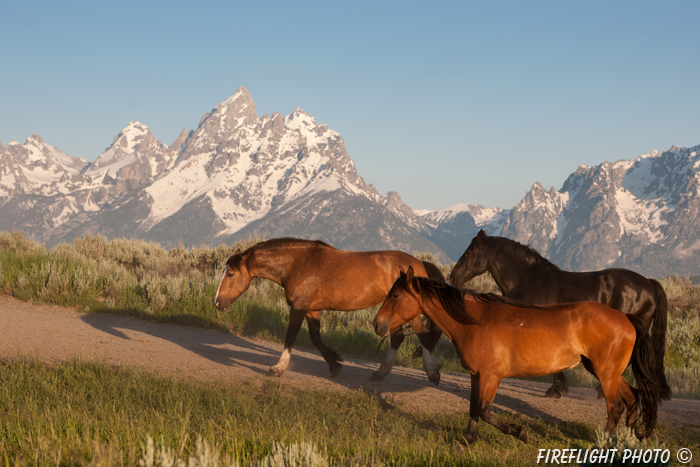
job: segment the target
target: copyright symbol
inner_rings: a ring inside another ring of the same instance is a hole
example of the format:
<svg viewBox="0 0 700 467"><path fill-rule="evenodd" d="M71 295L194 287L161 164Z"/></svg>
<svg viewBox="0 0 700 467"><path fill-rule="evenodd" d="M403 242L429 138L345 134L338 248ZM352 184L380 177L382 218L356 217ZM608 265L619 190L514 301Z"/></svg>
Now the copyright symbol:
<svg viewBox="0 0 700 467"><path fill-rule="evenodd" d="M679 462L685 464L689 463L692 459L692 452L690 449L686 448L681 448L677 453L677 458Z"/></svg>

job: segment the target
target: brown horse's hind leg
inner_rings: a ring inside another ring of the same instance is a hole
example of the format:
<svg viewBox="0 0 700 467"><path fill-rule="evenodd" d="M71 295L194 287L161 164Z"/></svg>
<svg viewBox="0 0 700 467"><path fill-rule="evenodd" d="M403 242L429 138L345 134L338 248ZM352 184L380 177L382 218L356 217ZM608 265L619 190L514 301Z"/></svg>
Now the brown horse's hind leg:
<svg viewBox="0 0 700 467"><path fill-rule="evenodd" d="M637 390L625 382L624 379L620 378L619 383L621 396L624 402L627 413L626 418L626 426L629 428L633 428L636 424L639 415L638 411Z"/></svg>
<svg viewBox="0 0 700 467"><path fill-rule="evenodd" d="M619 374L615 376L610 376L609 373L614 373L614 371L602 371L599 368L598 376L607 405L607 412L608 416L605 431L609 433L613 433L618 423L620 418L626 407L626 402L623 398L622 389L619 382L623 380Z"/></svg>
<svg viewBox="0 0 700 467"><path fill-rule="evenodd" d="M546 392L544 396L552 398L560 398L564 394L569 392L568 385L568 381L566 376L564 372L560 372L553 375L553 384Z"/></svg>
<svg viewBox="0 0 700 467"><path fill-rule="evenodd" d="M312 342L318 349L328 364L330 372L332 377L336 377L341 370L343 366L338 362L342 362L343 360L338 353L326 347L322 341L320 335L320 313L316 311L306 313L306 319L309 330L309 334Z"/></svg>
<svg viewBox="0 0 700 467"><path fill-rule="evenodd" d="M288 367L291 355L293 345L306 314L305 312L291 308L290 311L290 320L285 340L285 347L278 363L269 369L267 375L270 376L280 376L285 372Z"/></svg>
<svg viewBox="0 0 700 467"><path fill-rule="evenodd" d="M370 379L372 381L383 381L385 378L391 371L398 349L405 338L404 329L400 329L391 334L390 339L390 348L378 370L373 373Z"/></svg>
<svg viewBox="0 0 700 467"><path fill-rule="evenodd" d="M492 414L490 410L501 378L491 375L478 374L471 376L470 417L467 434L464 439L469 443L475 442L477 438L478 420L480 418L497 428L505 434L511 435L525 443L528 443L528 433L527 428L522 426L509 424L499 419Z"/></svg>

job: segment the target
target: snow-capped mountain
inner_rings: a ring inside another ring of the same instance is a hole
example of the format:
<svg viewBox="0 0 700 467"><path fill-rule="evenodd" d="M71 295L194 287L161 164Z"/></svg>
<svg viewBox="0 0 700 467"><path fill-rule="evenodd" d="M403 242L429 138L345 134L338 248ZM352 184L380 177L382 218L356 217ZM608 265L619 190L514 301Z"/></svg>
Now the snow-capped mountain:
<svg viewBox="0 0 700 467"><path fill-rule="evenodd" d="M428 230L418 216L394 192L383 196L360 177L340 135L300 109L287 116L276 113L259 117L251 95L244 87L202 117L197 130L183 132L170 147L157 140L146 125L132 121L115 138L111 145L92 163L72 158L32 136L24 145L14 142L0 149L0 229L20 228L49 245L91 233L98 233L110 237L136 237L157 241L169 246L181 241L186 245L212 244L254 236L269 238L284 235L323 239L341 248L352 249L396 248L411 251L430 251L446 260L444 253L419 231ZM37 159L43 154L41 172L28 162Z"/></svg>
<svg viewBox="0 0 700 467"><path fill-rule="evenodd" d="M564 269L587 270L615 266L628 267L649 275L700 275L700 147L651 152L632 161L606 162L596 167L580 166L564 183L560 190L546 189L538 182L513 209L487 208L477 204L462 204L436 211L413 211L394 191L382 196L359 175L341 136L300 109L285 117L279 113L259 117L250 93L243 87L202 117L196 130L184 130L169 147L154 137L147 125L131 121L93 163L71 157L34 134L23 144L14 141L0 148L0 230L20 229L49 246L89 234L152 240L169 247L181 243L187 246L212 245L252 237L265 238L292 236L325 240L338 247L351 250L396 249L412 252L431 252L444 262L457 259L480 229L529 244Z"/></svg>
<svg viewBox="0 0 700 467"><path fill-rule="evenodd" d="M672 148L665 152L654 151L631 161L621 160L614 163L606 162L596 167L580 166L576 172L568 177L559 191L552 189L546 191L539 183L535 183L524 199L511 210L502 230L502 235L532 246L562 268L574 270L590 270L608 267L626 267L648 274L660 276L672 274L695 275L700 272L700 171L700 146L688 149Z"/></svg>

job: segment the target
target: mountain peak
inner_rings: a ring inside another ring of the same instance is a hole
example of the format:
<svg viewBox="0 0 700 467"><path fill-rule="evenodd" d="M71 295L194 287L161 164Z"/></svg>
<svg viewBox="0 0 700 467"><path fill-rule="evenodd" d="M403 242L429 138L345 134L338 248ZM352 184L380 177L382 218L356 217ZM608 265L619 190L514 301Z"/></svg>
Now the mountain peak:
<svg viewBox="0 0 700 467"><path fill-rule="evenodd" d="M137 121L133 121L128 123L126 127L120 131L111 144L95 161L91 166L94 168L105 166L110 164L126 155L134 153L141 144L154 138L148 126Z"/></svg>
<svg viewBox="0 0 700 467"><path fill-rule="evenodd" d="M234 94L230 96L217 106L205 119L214 115L218 115L222 127L228 130L232 130L241 125L253 122L258 118L255 104L249 91L244 87L240 87Z"/></svg>

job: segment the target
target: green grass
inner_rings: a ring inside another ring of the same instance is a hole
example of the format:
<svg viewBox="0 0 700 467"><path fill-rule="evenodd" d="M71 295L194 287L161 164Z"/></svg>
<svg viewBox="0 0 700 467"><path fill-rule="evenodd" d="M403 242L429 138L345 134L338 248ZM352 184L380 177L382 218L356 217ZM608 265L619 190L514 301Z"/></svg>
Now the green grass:
<svg viewBox="0 0 700 467"><path fill-rule="evenodd" d="M465 452L454 447L466 427L464 416L416 415L382 403L370 394L358 392L347 395L297 391L274 383L237 385L178 382L132 371L76 361L49 368L29 360L19 359L3 363L0 369L0 463L51 465L136 465L149 437L181 459L197 453L197 439L226 459L238 459L247 465L263 460L280 440L287 445L311 441L328 458L339 464L378 465L520 465L533 463L537 456L533 446L524 446L488 426L480 427L481 442ZM0 290L23 300L78 307L80 311L125 313L152 320L228 329L234 333L282 342L287 328L288 312L283 289L267 280L254 280L249 290L222 313L211 304L224 263L237 247L243 249L253 243L187 250L180 248L166 250L156 244L130 240L108 240L89 236L48 250L24 237L20 232L0 232ZM700 288L677 276L662 280L670 305L666 367L669 381L676 396L700 397ZM345 357L378 361L385 351L375 354L380 341L371 328L376 308L352 312L322 312L322 336L327 345ZM528 419L534 447L587 447L597 438L592 426L585 423L559 425ZM436 351L446 371L463 371L450 342L442 338ZM418 341L412 336L396 356L398 365L421 366L411 358ZM661 427L659 431L661 440L669 446L684 446L686 433ZM483 293L499 290L487 274L475 279L469 286ZM593 386L597 383L579 367L571 372L573 384ZM304 326L296 342L299 347L313 348ZM513 423L518 418L505 414Z"/></svg>
<svg viewBox="0 0 700 467"><path fill-rule="evenodd" d="M78 307L82 311L103 311L129 314L156 321L167 321L182 324L224 328L239 334L283 343L288 321L288 307L281 287L267 280L255 279L248 290L223 313L216 310L212 302L225 261L239 248L243 250L257 241L253 239L241 244L204 248L166 250L158 244L135 240L107 240L98 236L87 236L48 250L16 232L0 232L0 290L26 301L51 303ZM700 289L687 278L674 276L662 280L670 304L666 363L669 382L675 395L700 398ZM378 362L385 351L376 352L380 341L374 333L371 324L376 308L353 312L323 312L321 317L323 342L346 357ZM445 371L463 371L451 343L441 338L436 351ZM401 348L397 356L397 364L417 367L421 360L413 361L412 354L418 343L412 336ZM491 276L486 274L473 279L468 286L480 292L499 292ZM569 372L572 385L595 386L596 380L580 366ZM304 325L297 340L297 347L313 348ZM416 253L420 260L435 261L429 254ZM440 265L444 274L448 275L452 265Z"/></svg>
<svg viewBox="0 0 700 467"><path fill-rule="evenodd" d="M26 357L0 362L0 457L7 465L136 465L143 457L148 435L169 450L175 458L186 459L196 454L198 442L204 443L230 464L234 459L245 465L255 465L269 455L276 444L313 443L325 459L336 465L458 465L509 466L534 464L539 448L588 448L596 441L595 427L584 422L555 424L504 413L499 415L511 423L525 424L530 430L530 445L525 445L485 424L479 424L479 442L465 450L460 442L467 423L466 415L426 415L409 412L378 399L374 394L359 390L346 393L297 390L273 381L232 384L228 382L209 383L160 377L140 371L75 360L49 367ZM658 438L669 447L700 447L692 437L661 425Z"/></svg>

